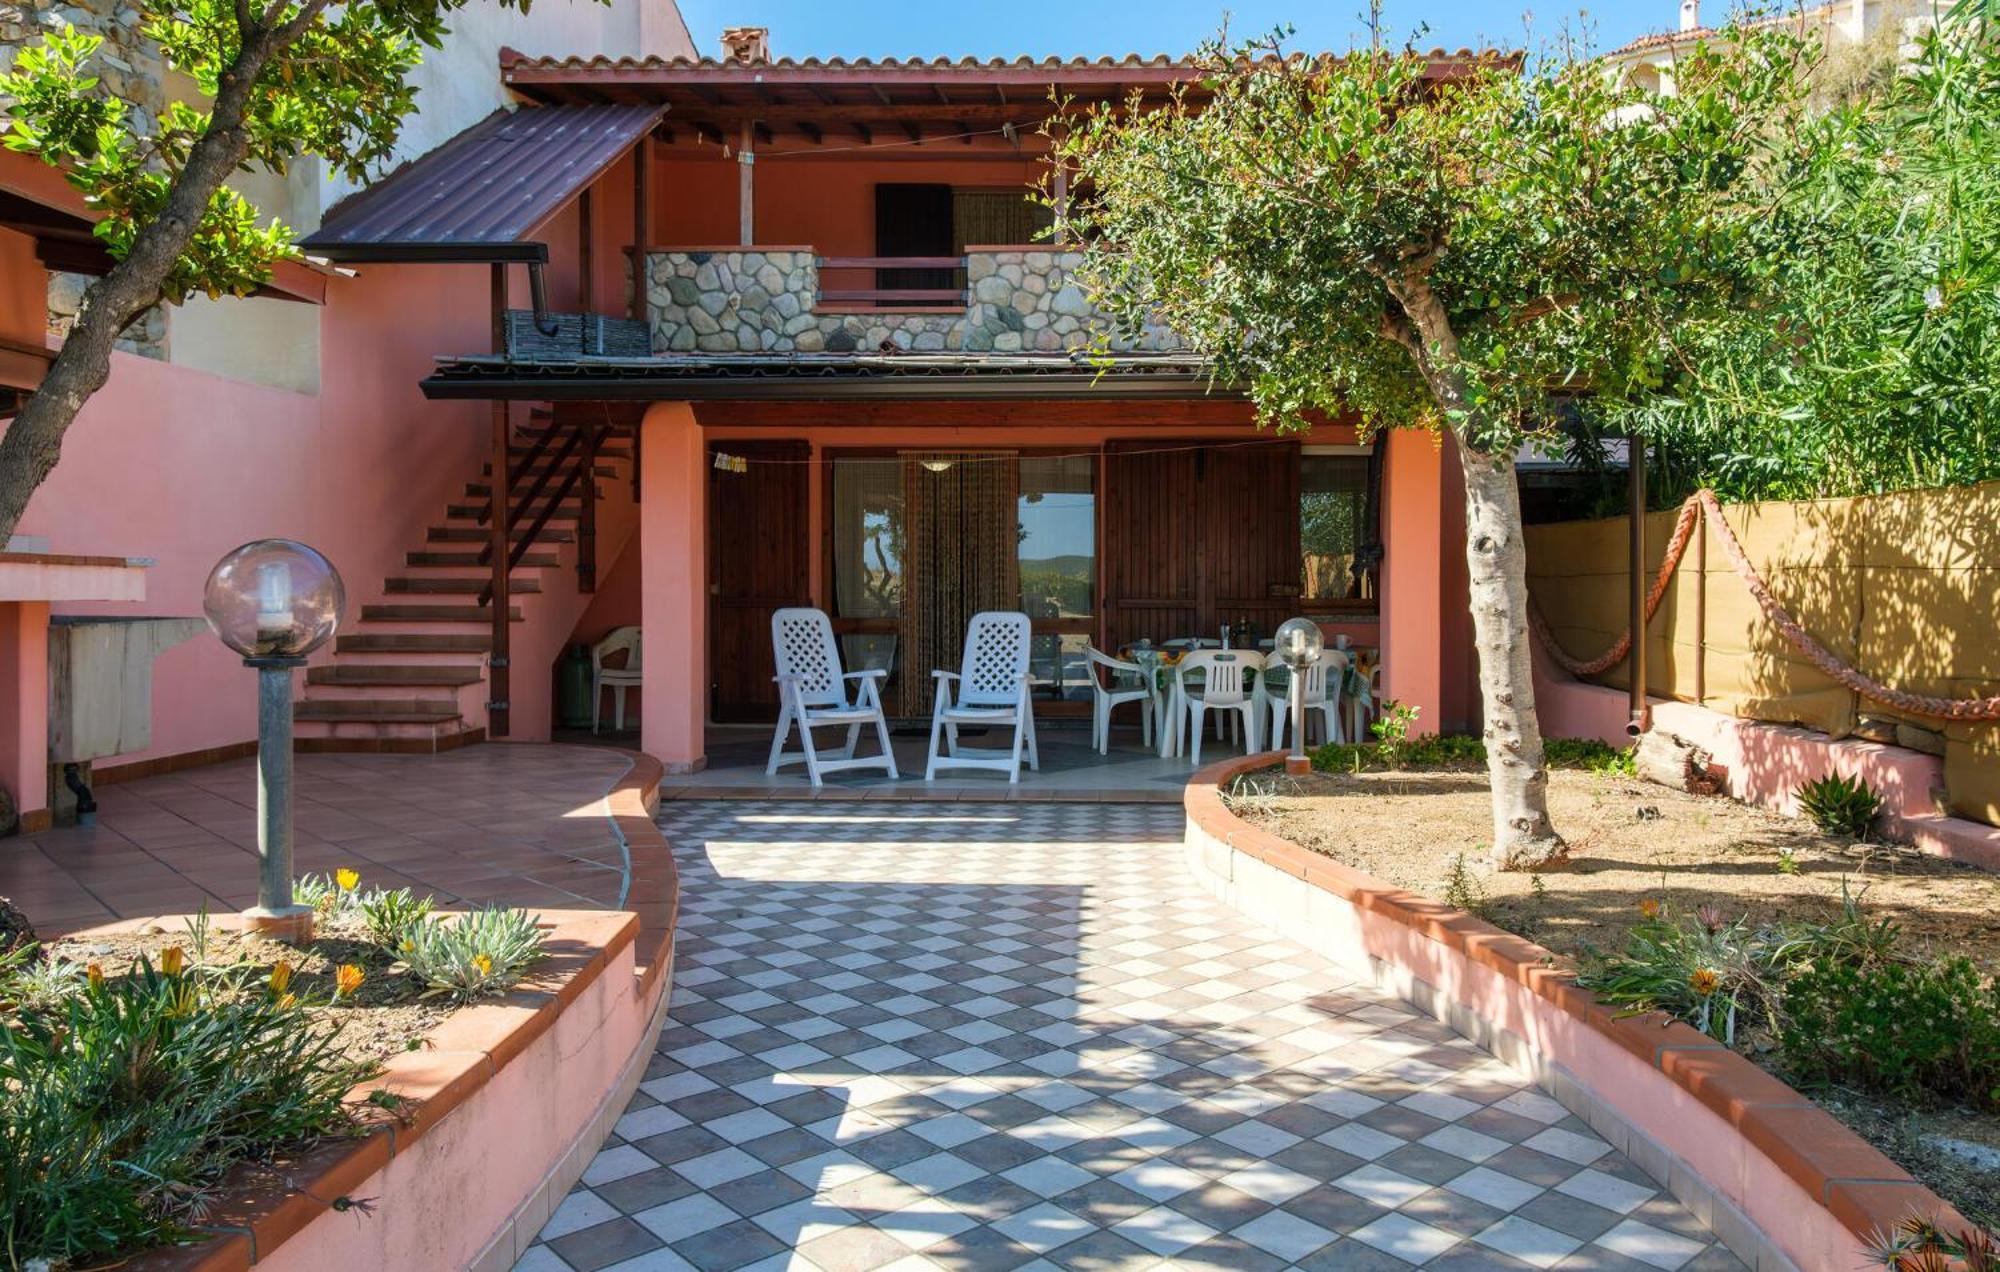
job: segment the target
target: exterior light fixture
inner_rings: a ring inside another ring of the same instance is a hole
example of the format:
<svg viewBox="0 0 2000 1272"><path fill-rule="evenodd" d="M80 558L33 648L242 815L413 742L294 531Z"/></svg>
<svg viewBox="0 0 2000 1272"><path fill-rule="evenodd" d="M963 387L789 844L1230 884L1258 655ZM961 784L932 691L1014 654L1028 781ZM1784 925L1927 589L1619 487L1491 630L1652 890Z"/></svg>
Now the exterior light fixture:
<svg viewBox="0 0 2000 1272"><path fill-rule="evenodd" d="M250 542L225 555L212 570L204 588L204 614L217 637L259 673L258 785L260 878L258 905L244 913L250 927L282 941L301 942L311 939L312 911L293 902L292 756L293 752L292 672L335 633L346 600L338 571L325 556L307 545L279 538Z"/></svg>
<svg viewBox="0 0 2000 1272"><path fill-rule="evenodd" d="M1304 751L1305 733L1304 679L1307 670L1319 659L1324 647L1324 637L1318 623L1308 617L1294 617L1281 624L1274 634L1274 652L1289 668L1289 693L1292 728L1292 748L1286 759L1287 775L1300 776L1310 772L1310 763Z"/></svg>
<svg viewBox="0 0 2000 1272"><path fill-rule="evenodd" d="M927 470L933 473L943 473L953 468L954 460L939 458L927 458L920 461L921 465Z"/></svg>

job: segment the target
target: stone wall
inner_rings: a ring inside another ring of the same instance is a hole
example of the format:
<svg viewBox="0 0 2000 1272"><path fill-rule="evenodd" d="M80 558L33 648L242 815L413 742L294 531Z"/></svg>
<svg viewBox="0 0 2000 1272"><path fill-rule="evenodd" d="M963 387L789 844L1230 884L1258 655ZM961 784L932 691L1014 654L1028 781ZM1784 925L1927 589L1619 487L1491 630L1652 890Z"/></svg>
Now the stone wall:
<svg viewBox="0 0 2000 1272"><path fill-rule="evenodd" d="M648 256L648 295L655 352L876 352L886 347L917 352L1058 352L1086 347L1109 322L1071 278L1083 256L1078 252L1023 247L967 253L968 303L962 306L820 310L817 256L805 249L689 251L659 251ZM1165 351L1181 347L1172 332L1154 325L1139 340L1115 342L1121 350Z"/></svg>

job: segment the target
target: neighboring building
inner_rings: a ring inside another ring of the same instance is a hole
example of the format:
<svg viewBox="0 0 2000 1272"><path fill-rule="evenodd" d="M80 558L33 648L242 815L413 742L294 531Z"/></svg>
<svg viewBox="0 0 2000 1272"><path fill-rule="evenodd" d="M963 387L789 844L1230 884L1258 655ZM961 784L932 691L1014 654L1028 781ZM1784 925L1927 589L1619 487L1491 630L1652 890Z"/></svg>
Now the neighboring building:
<svg viewBox="0 0 2000 1272"><path fill-rule="evenodd" d="M426 77L403 168L347 199L323 183L325 215L299 216L319 305L280 299L317 331L312 386L259 383L260 346L202 368L122 354L21 526L57 551L153 556L148 608L192 615L212 561L242 540L276 534L314 542L344 571L351 604L336 647L315 658L301 686L299 735L306 746L413 750L551 734L553 666L567 645L630 622L644 624L643 746L677 768L703 764L709 722L774 718L768 626L774 607L814 603L833 615L851 663L890 665L893 711L925 716L931 667L955 665L964 616L980 608L1025 609L1034 620L1039 711L1088 714L1081 647L1277 623L1301 610L1384 654L1387 694L1420 707L1425 727L1465 727L1477 719L1455 450L1426 433L1392 432L1364 449L1347 421L1327 420L1304 439L1257 434L1249 404L1155 328L1100 370L1078 355L1101 319L1069 274L1075 262L1028 191L1050 174L1039 129L1056 92L1083 101L1162 96L1196 72L1170 60L914 61L772 60L763 30L726 31L721 57L695 57L671 7L536 6L530 19L471 8ZM249 680L220 646L203 638L159 657L152 748L118 762L157 764L244 746L255 732ZM516 568L495 572L490 497L499 485ZM0 261L23 259L34 235L0 214ZM1453 75L1472 55L1438 53L1433 74Z"/></svg>
<svg viewBox="0 0 2000 1272"><path fill-rule="evenodd" d="M1827 3L1787 6L1784 11L1756 20L1762 24L1782 24L1819 37L1830 69L1840 74L1854 74L1867 64L1885 62L1896 57L1908 41L1927 28L1952 0L1831 0ZM1705 24L1701 0L1680 0L1678 27L1639 37L1604 56L1622 82L1667 95L1673 94L1675 60L1702 40L1715 37L1720 29Z"/></svg>

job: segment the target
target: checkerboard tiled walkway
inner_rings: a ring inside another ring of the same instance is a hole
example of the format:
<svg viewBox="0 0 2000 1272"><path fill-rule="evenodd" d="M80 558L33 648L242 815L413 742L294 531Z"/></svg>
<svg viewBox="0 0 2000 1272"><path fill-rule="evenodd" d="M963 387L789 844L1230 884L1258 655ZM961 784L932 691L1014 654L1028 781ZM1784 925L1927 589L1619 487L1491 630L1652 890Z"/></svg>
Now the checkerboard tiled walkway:
<svg viewBox="0 0 2000 1272"><path fill-rule="evenodd" d="M681 864L684 898L669 1022L631 1110L518 1266L521 1272L640 1270L1014 1268L1485 1268L1704 1269L1741 1267L1693 1217L1558 1105L1459 1035L1209 899L1182 871L1179 808L1117 805L674 804L661 817Z"/></svg>

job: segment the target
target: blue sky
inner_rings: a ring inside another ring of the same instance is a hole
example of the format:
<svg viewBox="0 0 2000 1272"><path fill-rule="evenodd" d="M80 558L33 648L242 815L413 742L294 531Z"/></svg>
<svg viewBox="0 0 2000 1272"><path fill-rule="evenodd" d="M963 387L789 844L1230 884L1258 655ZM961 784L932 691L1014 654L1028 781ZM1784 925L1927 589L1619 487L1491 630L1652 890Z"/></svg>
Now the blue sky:
<svg viewBox="0 0 2000 1272"><path fill-rule="evenodd" d="M849 0L679 0L700 52L713 54L720 29L731 24L770 26L777 56L1018 56L1187 53L1218 29L1227 8L1233 31L1247 36L1286 22L1297 28L1296 45L1313 49L1343 49L1360 37L1367 0L918 0ZM1566 23L1571 30L1587 30L1595 49L1613 48L1644 32L1672 28L1677 22L1677 0L1603 0L1583 11L1576 0L1385 0L1385 21L1400 36L1421 23L1429 25L1421 45L1541 47ZM1532 9L1532 34L1524 34L1523 16Z"/></svg>

